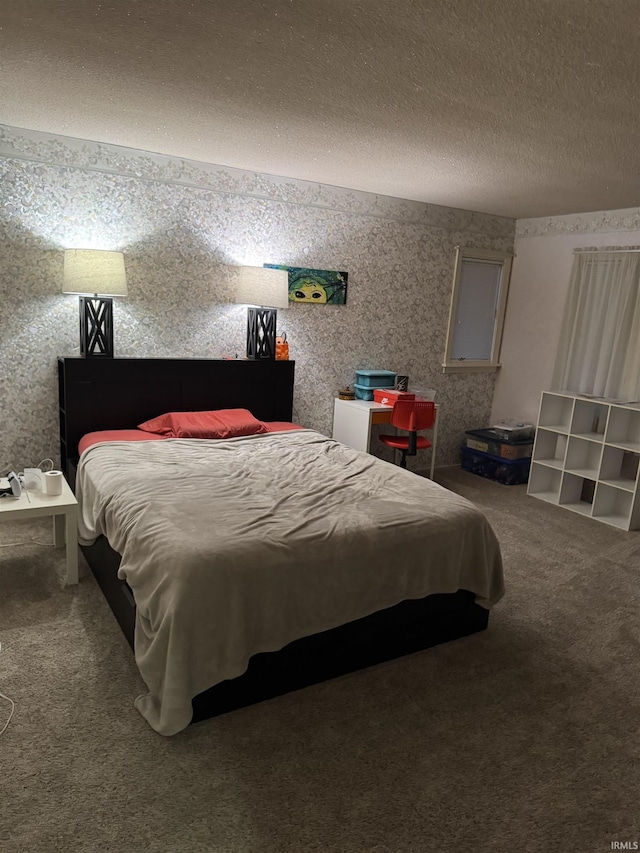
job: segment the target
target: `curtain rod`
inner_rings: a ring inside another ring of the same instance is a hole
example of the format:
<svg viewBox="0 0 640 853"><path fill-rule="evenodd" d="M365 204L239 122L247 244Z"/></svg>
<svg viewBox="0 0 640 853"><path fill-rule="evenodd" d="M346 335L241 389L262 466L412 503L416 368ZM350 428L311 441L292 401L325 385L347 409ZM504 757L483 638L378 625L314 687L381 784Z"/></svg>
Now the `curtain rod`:
<svg viewBox="0 0 640 853"><path fill-rule="evenodd" d="M577 248L573 250L573 254L582 253L598 253L605 252L626 253L631 252L635 253L640 252L640 246L622 247L617 247L613 246L611 247L599 247Z"/></svg>

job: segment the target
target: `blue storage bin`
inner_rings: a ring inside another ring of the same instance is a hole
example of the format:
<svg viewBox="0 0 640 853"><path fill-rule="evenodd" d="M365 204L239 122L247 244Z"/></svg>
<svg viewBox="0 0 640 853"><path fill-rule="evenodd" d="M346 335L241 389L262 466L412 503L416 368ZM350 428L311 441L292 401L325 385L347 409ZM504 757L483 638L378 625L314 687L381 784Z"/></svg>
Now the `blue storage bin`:
<svg viewBox="0 0 640 853"><path fill-rule="evenodd" d="M370 370L356 370L356 387L360 386L368 388L386 388L393 387L396 379L396 373L392 371L382 370Z"/></svg>
<svg viewBox="0 0 640 853"><path fill-rule="evenodd" d="M511 460L532 456L533 439L523 440L509 440L499 437L495 429L466 430L467 440L467 447L495 456Z"/></svg>
<svg viewBox="0 0 640 853"><path fill-rule="evenodd" d="M356 383L355 382L353 386L355 393L355 398L358 399L370 401L373 401L373 394L374 388L366 386Z"/></svg>
<svg viewBox="0 0 640 853"><path fill-rule="evenodd" d="M504 485L518 485L528 482L531 458L508 459L491 455L465 446L461 446L461 466L463 470L494 480Z"/></svg>

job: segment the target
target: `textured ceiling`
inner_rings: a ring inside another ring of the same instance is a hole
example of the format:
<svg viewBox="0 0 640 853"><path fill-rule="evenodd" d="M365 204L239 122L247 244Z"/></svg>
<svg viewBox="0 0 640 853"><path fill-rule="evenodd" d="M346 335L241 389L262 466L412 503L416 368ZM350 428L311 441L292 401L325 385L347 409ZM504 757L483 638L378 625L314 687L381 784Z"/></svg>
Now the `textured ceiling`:
<svg viewBox="0 0 640 853"><path fill-rule="evenodd" d="M104 0L0 0L0 123L46 131L231 166L518 218L640 206L640 0L185 0Z"/></svg>

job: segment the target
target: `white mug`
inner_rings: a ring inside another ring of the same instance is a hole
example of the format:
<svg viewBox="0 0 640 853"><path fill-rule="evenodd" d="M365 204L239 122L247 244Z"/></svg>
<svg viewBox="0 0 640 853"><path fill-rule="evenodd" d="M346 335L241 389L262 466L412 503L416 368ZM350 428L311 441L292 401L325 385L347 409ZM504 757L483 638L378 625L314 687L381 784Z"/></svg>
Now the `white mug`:
<svg viewBox="0 0 640 853"><path fill-rule="evenodd" d="M63 476L61 471L56 470L52 470L43 473L42 477L43 489L43 493L49 496L57 496L62 494L62 484Z"/></svg>

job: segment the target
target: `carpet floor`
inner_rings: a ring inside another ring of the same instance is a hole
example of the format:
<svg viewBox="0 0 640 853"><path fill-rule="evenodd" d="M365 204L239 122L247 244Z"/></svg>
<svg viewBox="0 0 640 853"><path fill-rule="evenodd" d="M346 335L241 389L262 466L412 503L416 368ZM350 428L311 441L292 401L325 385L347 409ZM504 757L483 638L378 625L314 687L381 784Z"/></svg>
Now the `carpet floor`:
<svg viewBox="0 0 640 853"><path fill-rule="evenodd" d="M194 725L171 739L155 734L132 705L143 686L128 645L84 562L78 587L62 587L63 553L50 547L50 519L0 525L0 544L27 542L0 550L0 690L16 702L14 717L0 739L0 852L5 853L92 853L98 851L133 853L382 853L472 851L476 853L589 853L614 849L612 842L640 842L640 533L626 533L527 497L525 486L505 487L453 468L438 473L440 483L472 500L487 515L502 544L507 595L495 608L485 632ZM0 729L8 716L9 704L0 699Z"/></svg>

